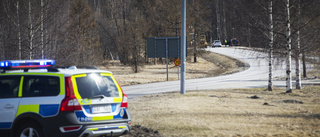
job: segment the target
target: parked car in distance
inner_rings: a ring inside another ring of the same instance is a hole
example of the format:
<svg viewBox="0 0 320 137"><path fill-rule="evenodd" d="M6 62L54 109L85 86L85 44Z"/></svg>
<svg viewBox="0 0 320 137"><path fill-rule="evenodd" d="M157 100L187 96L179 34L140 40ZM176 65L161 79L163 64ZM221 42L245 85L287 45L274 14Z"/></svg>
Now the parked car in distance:
<svg viewBox="0 0 320 137"><path fill-rule="evenodd" d="M222 47L221 41L219 40L214 40L213 44L212 42L212 47Z"/></svg>
<svg viewBox="0 0 320 137"><path fill-rule="evenodd" d="M234 39L231 39L230 45L233 46L239 46L240 44L239 40L235 39L237 38L232 38Z"/></svg>

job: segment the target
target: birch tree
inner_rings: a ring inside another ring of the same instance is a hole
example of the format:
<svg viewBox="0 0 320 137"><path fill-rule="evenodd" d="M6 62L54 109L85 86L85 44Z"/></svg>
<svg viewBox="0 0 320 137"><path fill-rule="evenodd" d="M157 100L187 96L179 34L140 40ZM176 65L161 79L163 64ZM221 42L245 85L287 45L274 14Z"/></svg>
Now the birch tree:
<svg viewBox="0 0 320 137"><path fill-rule="evenodd" d="M205 1L201 1L193 0L192 3L186 5L188 6L190 10L188 10L187 14L187 18L190 18L187 20L187 24L192 24L189 26L192 26L191 30L193 30L193 35L194 39L193 40L193 44L194 62L197 62L198 53L197 48L198 50L200 42L200 38L199 36L204 34L208 34L212 33L212 29L215 28L217 27L215 25L214 27L210 25L211 23L216 24L216 23L217 22L213 23L216 18L212 17L214 16L209 16L210 12L208 12L209 8L208 10L205 5L207 4L211 6L212 9L211 14L213 15L214 12L216 8L216 5L215 7L217 1L212 1L212 3L206 3ZM210 21L212 22L205 21L206 18L211 18ZM210 28L209 26L211 26L211 30Z"/></svg>
<svg viewBox="0 0 320 137"><path fill-rule="evenodd" d="M16 32L18 39L18 58L21 59L22 59L22 43L21 32L20 15L21 14L20 11L20 1L18 0L16 2L9 0L7 0L3 2L4 4L4 9L7 17L15 26L17 30L17 34ZM14 11L11 9L11 5L14 5L15 11L15 13L11 13L11 11Z"/></svg>
<svg viewBox="0 0 320 137"><path fill-rule="evenodd" d="M221 36L220 38L220 33L221 31L219 30L222 30L221 27L220 23L221 25L220 14L220 7L219 9L220 5L219 3L221 2L218 0L216 0L216 28L217 34L216 39L219 40L220 40Z"/></svg>
<svg viewBox="0 0 320 137"><path fill-rule="evenodd" d="M41 58L41 52L42 48L41 41L41 35L43 35L43 33L41 31L41 27L43 24L43 16L41 16L42 12L41 1L38 1L28 0L24 5L25 12L20 15L26 15L26 20L24 24L24 28L23 29L27 32L26 37L27 44L26 47L28 53L27 58L30 59Z"/></svg>
<svg viewBox="0 0 320 137"><path fill-rule="evenodd" d="M32 22L32 18L31 5L31 1L29 0L28 5L28 18L29 34L29 40L28 38L29 46L29 59L32 59L33 57L33 44L34 30L34 26Z"/></svg>
<svg viewBox="0 0 320 137"><path fill-rule="evenodd" d="M291 65L291 60L292 62L291 55L292 57L291 52L291 35L290 12L290 0L287 0L285 1L286 5L286 14L287 12L286 17L286 41L287 55L286 64L287 62L286 67L286 93L291 93L292 91L292 82Z"/></svg>
<svg viewBox="0 0 320 137"><path fill-rule="evenodd" d="M16 6L16 10L17 22L16 27L17 25L18 33L18 51L19 59L22 59L22 50L21 37L20 24L20 20L19 13L20 15L19 10L19 0L17 0Z"/></svg>
<svg viewBox="0 0 320 137"><path fill-rule="evenodd" d="M222 10L223 14L222 12L223 18L223 29L222 27L223 39L221 40L225 39L223 40L228 39L227 31L226 14L227 9L226 8L226 1L224 0L222 2L223 7L222 5Z"/></svg>
<svg viewBox="0 0 320 137"><path fill-rule="evenodd" d="M301 82L302 82L301 77L301 55L302 53L303 67L304 75L306 75L306 71L305 52L308 51L312 51L317 48L315 48L315 44L311 44L313 40L312 40L314 36L308 36L306 35L311 33L308 31L304 31L307 32L303 34L303 28L307 27L308 26L314 26L314 27L318 26L310 23L315 21L320 15L319 11L314 11L315 14L308 15L308 17L304 19L301 15L302 7L304 7L304 11L308 9L309 5L316 5L317 2L313 1L305 1L297 0L292 7L294 7L296 13L291 14L297 16L294 16L295 17L295 21L293 21L295 26L293 30L292 35L296 35L296 39L294 49L294 56L293 56L295 60L296 78L296 89L302 89ZM309 42L301 45L301 38L304 34L303 39L305 39Z"/></svg>
<svg viewBox="0 0 320 137"><path fill-rule="evenodd" d="M61 47L60 52L66 56L61 58L61 62L66 61L70 63L69 65L93 65L102 60L102 51L100 50L101 46L99 40L100 39L97 30L97 24L92 12L91 8L86 0L75 0L71 2L71 9L69 15L70 21L65 31L66 41L69 44L64 47Z"/></svg>
<svg viewBox="0 0 320 137"><path fill-rule="evenodd" d="M273 80L272 82L273 76L273 72L272 68L273 70L272 64L273 66L273 36L274 38L273 33L273 20L272 16L273 18L272 5L272 0L269 0L268 8L269 20L269 40L270 38L269 45L269 74L268 87L268 91L272 91L273 89Z"/></svg>
<svg viewBox="0 0 320 137"><path fill-rule="evenodd" d="M132 44L129 44L132 46L129 46L130 50L129 54L132 56L129 60L129 64L132 68L135 73L137 73L139 72L139 68L143 67L144 63L143 56L144 55L143 50L145 49L143 45L146 41L143 39L146 39L142 37L145 30L143 29L145 25L144 22L145 22L143 18L138 14L133 14L130 19L129 29L128 32L132 37L129 37L133 40L131 40ZM139 13L139 12L136 8L131 12L134 13Z"/></svg>
<svg viewBox="0 0 320 137"><path fill-rule="evenodd" d="M295 60L296 72L296 89L300 89L302 88L301 85L301 79L300 62L301 64L300 59L300 52L301 54L300 45L300 28L297 32L297 47L295 51L295 57L294 55ZM300 19L301 11L300 0L299 0L298 7L298 27L300 24Z"/></svg>
<svg viewBox="0 0 320 137"><path fill-rule="evenodd" d="M44 49L45 51L44 46L44 0L41 0L40 5L41 7L40 20L41 25L40 23L40 30L41 28L40 32L41 34L40 33L41 37L40 35L41 39L40 41L41 49L41 58L44 59Z"/></svg>
<svg viewBox="0 0 320 137"><path fill-rule="evenodd" d="M310 51L310 49L315 49L314 44L310 44L301 45L301 30L304 30L301 28L303 28L309 25L314 20L320 16L320 13L318 12L314 12L317 14L312 15L308 15L308 19L302 20L301 13L302 8L300 7L305 6L303 7L308 8L309 5L312 5L316 3L312 1L305 2L301 2L301 0L299 0L292 2L289 7L293 8L293 12L289 13L291 14L291 19L293 18L294 20L289 22L294 22L290 25L294 25L293 26L291 30L292 31L290 37L295 37L296 41L294 43L292 51L293 51L293 57L295 61L296 79L296 89L302 89L301 82L302 82L301 77L301 71L300 67L301 61L300 56L302 53L303 55L305 51ZM311 42L312 37L304 37L304 39L308 39L309 42ZM305 69L306 69L305 64L305 59L303 65L304 64L303 69L304 67L304 72L306 72Z"/></svg>

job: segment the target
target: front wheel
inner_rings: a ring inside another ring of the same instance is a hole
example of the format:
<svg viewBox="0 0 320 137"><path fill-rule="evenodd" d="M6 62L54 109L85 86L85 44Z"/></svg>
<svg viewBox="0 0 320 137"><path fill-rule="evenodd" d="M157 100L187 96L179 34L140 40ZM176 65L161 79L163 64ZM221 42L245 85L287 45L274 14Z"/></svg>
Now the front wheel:
<svg viewBox="0 0 320 137"><path fill-rule="evenodd" d="M27 123L23 123L18 130L18 133L17 131L15 137L43 137L43 133L40 127L37 123L33 122L25 122Z"/></svg>

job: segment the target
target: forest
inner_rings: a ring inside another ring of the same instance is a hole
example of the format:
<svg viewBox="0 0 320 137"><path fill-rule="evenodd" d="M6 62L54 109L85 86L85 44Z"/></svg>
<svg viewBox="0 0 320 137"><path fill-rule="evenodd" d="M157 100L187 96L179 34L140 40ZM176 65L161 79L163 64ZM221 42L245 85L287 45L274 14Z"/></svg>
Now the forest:
<svg viewBox="0 0 320 137"><path fill-rule="evenodd" d="M146 51L146 38L151 37L179 37L181 30L181 0L1 0L0 5L0 60L39 59L54 59L61 66L75 65L84 66L91 66L108 65L109 60L120 60L121 64L137 67L149 63ZM200 48L199 36L204 35L208 43L218 39L222 41L237 38L242 46L259 48L276 55L283 55L289 51L293 52L292 56L300 59L306 56L319 56L320 44L320 1L316 0L186 0L187 21L186 26L188 40L187 45L188 49L194 49L195 54Z"/></svg>

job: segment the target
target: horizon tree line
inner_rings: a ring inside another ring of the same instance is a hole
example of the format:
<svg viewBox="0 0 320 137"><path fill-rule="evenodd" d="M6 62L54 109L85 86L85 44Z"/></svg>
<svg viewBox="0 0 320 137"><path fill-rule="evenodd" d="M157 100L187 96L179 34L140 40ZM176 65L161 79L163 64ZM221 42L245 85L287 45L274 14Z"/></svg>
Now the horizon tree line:
<svg viewBox="0 0 320 137"><path fill-rule="evenodd" d="M144 64L150 64L146 51L146 37L173 37L180 36L181 14L181 0L175 0L88 0L3 0L0 4L0 60L21 59L32 59L51 58L56 60L57 64L61 66L76 65L87 65L106 66L110 60L120 60L121 64L132 66L135 73L141 70ZM297 81L297 89L301 88L300 69L300 59L305 69L305 56L319 56L320 38L319 11L316 7L320 5L320 1L308 0L268 0L258 1L244 0L240 1L236 0L187 0L187 27L188 43L193 40L192 49L195 63L198 55L197 51L200 43L199 36L205 34L209 43L216 39L223 41L233 38L240 40L242 46L265 49L269 54L269 64L270 68L268 89L272 91L272 66L276 66L275 58L287 57L287 69L288 75L287 92L291 91L291 56L298 63L295 65ZM303 76L306 77L306 72L303 68Z"/></svg>

